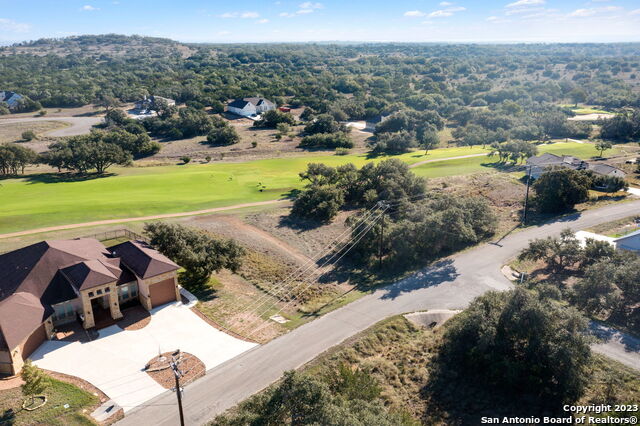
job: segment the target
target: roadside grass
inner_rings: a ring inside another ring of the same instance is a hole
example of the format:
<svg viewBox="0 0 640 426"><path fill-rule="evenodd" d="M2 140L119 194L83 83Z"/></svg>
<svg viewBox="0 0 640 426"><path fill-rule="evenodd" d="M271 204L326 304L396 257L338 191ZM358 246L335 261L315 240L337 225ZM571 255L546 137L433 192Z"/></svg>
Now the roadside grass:
<svg viewBox="0 0 640 426"><path fill-rule="evenodd" d="M505 398L485 392L468 392L453 386L446 395L430 396L423 391L429 382L434 360L441 342L446 323L441 328L429 329L416 326L400 315L383 320L327 351L301 368L303 374L326 380L342 365L367 371L375 378L381 388L380 398L389 411L407 412L417 421L427 424L479 424L481 416L506 415L521 415L526 402L514 397ZM590 379L584 393L575 404L580 405L618 403L630 403L640 400L640 373L598 354L594 354L588 372ZM244 407L251 409L253 401L258 401L262 396L258 394L226 413L226 417L242 416Z"/></svg>
<svg viewBox="0 0 640 426"><path fill-rule="evenodd" d="M0 425L34 425L39 424L69 426L96 425L84 411L97 404L99 398L73 385L51 378L51 384L44 393L49 400L42 408L32 411L22 410L21 405L24 398L19 387L12 389L0 391L0 406L3 410L0 414ZM66 403L69 407L65 408Z"/></svg>
<svg viewBox="0 0 640 426"><path fill-rule="evenodd" d="M72 223L181 212L283 198L302 185L298 175L310 162L320 162L333 166L351 162L360 167L370 161L381 161L391 156L372 156L368 154L342 156L328 155L270 159L239 163L194 164L175 166L113 168L107 177L88 176L84 178L60 175L56 173L34 174L0 181L0 233ZM473 157L424 164L413 169L416 174L428 177L438 177L473 173L488 169L495 159L482 157ZM428 159L433 160L485 152L481 147L456 147L433 150L426 157L421 150L392 157L410 164ZM540 146L540 152L568 153L585 157L597 153L591 144L566 143Z"/></svg>
<svg viewBox="0 0 640 426"><path fill-rule="evenodd" d="M638 230L640 225L640 215L634 215L625 218L600 224L587 229L587 231L616 238L621 237L630 233Z"/></svg>

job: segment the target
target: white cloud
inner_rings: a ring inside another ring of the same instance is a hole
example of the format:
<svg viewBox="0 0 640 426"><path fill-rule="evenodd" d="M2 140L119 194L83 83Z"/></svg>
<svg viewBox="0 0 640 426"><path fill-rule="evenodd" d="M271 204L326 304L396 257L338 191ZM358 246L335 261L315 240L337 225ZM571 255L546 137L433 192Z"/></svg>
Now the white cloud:
<svg viewBox="0 0 640 426"><path fill-rule="evenodd" d="M247 12L229 12L219 15L219 17L227 19L232 18L254 19L260 17L259 13L255 12L249 12L251 11Z"/></svg>
<svg viewBox="0 0 640 426"><path fill-rule="evenodd" d="M578 9L570 13L569 16L578 17L583 17L592 16L596 14L596 11L593 9L586 9L582 8L584 9Z"/></svg>
<svg viewBox="0 0 640 426"><path fill-rule="evenodd" d="M309 9L320 9L324 8L324 5L322 3L316 2L304 2L299 5L299 8L304 10Z"/></svg>
<svg viewBox="0 0 640 426"><path fill-rule="evenodd" d="M594 16L600 14L614 12L621 10L622 8L618 6L605 6L607 7L591 8L584 8L578 9L574 11L569 14L570 17L589 17Z"/></svg>
<svg viewBox="0 0 640 426"><path fill-rule="evenodd" d="M292 18L297 16L309 14L313 13L316 9L321 9L324 7L322 3L312 2L304 2L299 5L299 10L292 12L283 12L278 15L282 17Z"/></svg>
<svg viewBox="0 0 640 426"><path fill-rule="evenodd" d="M630 10L629 15L640 15L640 9L636 9L631 11Z"/></svg>
<svg viewBox="0 0 640 426"><path fill-rule="evenodd" d="M447 17L451 16L458 12L464 11L467 9L464 7L450 7L450 8L439 10L432 12L428 15L430 18Z"/></svg>
<svg viewBox="0 0 640 426"><path fill-rule="evenodd" d="M81 9L81 10L86 11L96 11L100 9L90 5L84 5Z"/></svg>
<svg viewBox="0 0 640 426"><path fill-rule="evenodd" d="M453 4L453 3L445 1L443 1L438 4L443 7L452 6Z"/></svg>
<svg viewBox="0 0 640 426"><path fill-rule="evenodd" d="M256 22L260 24L265 24L269 22L269 20L267 19L261 19Z"/></svg>
<svg viewBox="0 0 640 426"><path fill-rule="evenodd" d="M517 1L506 5L507 8L514 8L531 6L540 5L544 5L546 2L546 0L519 0Z"/></svg>
<svg viewBox="0 0 640 426"><path fill-rule="evenodd" d="M0 32L24 33L29 32L31 25L25 23L21 23L8 19L4 18L0 18Z"/></svg>
<svg viewBox="0 0 640 426"><path fill-rule="evenodd" d="M411 10L413 11L408 11L404 13L404 16L411 17L419 17L426 16L426 13L423 12L418 10Z"/></svg>

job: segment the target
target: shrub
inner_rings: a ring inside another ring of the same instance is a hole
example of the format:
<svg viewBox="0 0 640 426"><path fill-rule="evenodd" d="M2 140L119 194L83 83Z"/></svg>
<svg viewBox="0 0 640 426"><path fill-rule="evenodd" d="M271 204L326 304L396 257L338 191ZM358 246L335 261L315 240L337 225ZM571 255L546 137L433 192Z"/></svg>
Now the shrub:
<svg viewBox="0 0 640 426"><path fill-rule="evenodd" d="M235 144L239 142L240 137L234 127L228 126L218 127L211 130L207 136L207 143L211 145L219 146L223 146Z"/></svg>
<svg viewBox="0 0 640 426"><path fill-rule="evenodd" d="M344 133L323 133L319 134L315 134L303 137L299 147L310 148L351 148L354 146L353 142L349 139L348 135Z"/></svg>
<svg viewBox="0 0 640 426"><path fill-rule="evenodd" d="M346 148L338 147L340 148L336 148L335 153L340 156L348 155L350 152L350 150Z"/></svg>
<svg viewBox="0 0 640 426"><path fill-rule="evenodd" d="M344 203L344 191L334 186L328 185L310 185L307 189L300 193L294 202L291 212L293 216L325 222L332 220L337 214Z"/></svg>
<svg viewBox="0 0 640 426"><path fill-rule="evenodd" d="M188 164L191 160L191 158L187 156L184 156L180 157L180 159L184 164Z"/></svg>
<svg viewBox="0 0 640 426"><path fill-rule="evenodd" d="M28 141L32 141L30 140L36 139L36 135L34 131L30 130L28 130L23 132L22 132L21 136L23 140Z"/></svg>
<svg viewBox="0 0 640 426"><path fill-rule="evenodd" d="M251 144L253 148L256 148L258 146L258 142L256 141L252 141Z"/></svg>

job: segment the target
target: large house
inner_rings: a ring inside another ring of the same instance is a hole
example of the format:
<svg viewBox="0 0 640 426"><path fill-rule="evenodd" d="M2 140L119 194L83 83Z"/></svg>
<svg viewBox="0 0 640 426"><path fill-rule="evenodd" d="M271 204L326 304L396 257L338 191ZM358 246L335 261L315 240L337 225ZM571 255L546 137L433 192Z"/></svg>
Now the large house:
<svg viewBox="0 0 640 426"><path fill-rule="evenodd" d="M22 367L24 360L46 339L51 339L56 326L79 320L84 328L95 328L96 322L106 319L110 321L122 318L121 305L139 303L148 310L167 303L181 300L176 277L177 265L142 241L129 241L107 248L96 239L80 238L69 240L45 241L0 255L0 373L17 374Z"/></svg>
<svg viewBox="0 0 640 426"><path fill-rule="evenodd" d="M539 156L532 157L527 160L530 176L535 179L539 178L546 170L557 167L570 168L576 170L590 170L597 174L605 176L613 176L623 178L627 175L623 171L611 165L599 163L590 163L575 157L566 155L560 156L549 153L545 153Z"/></svg>
<svg viewBox="0 0 640 426"><path fill-rule="evenodd" d="M143 110L156 110L158 102L162 102L169 106L175 106L176 104L175 100L158 96L152 96L147 97L146 95L142 100L136 101L134 109L142 111Z"/></svg>
<svg viewBox="0 0 640 426"><path fill-rule="evenodd" d="M270 101L259 97L247 97L249 98L237 99L227 105L227 110L235 114L247 117L255 116L267 111L275 109L276 105Z"/></svg>
<svg viewBox="0 0 640 426"><path fill-rule="evenodd" d="M3 102L7 104L10 110L17 108L21 99L23 99L23 96L11 91L0 91L0 102Z"/></svg>

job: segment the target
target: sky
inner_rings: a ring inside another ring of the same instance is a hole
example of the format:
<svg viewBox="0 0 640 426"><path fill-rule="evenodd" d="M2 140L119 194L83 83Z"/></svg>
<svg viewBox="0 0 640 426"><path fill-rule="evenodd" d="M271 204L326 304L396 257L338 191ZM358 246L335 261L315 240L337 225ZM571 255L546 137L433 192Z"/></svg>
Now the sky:
<svg viewBox="0 0 640 426"><path fill-rule="evenodd" d="M320 1L256 0L233 1L199 0L0 0L0 43L7 44L13 42L74 35L115 33L165 37L184 42L280 42L335 41L456 42L490 43L495 42L618 42L640 41L640 0L453 0L449 1L417 0L324 0Z"/></svg>

